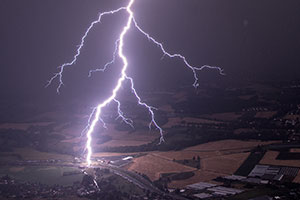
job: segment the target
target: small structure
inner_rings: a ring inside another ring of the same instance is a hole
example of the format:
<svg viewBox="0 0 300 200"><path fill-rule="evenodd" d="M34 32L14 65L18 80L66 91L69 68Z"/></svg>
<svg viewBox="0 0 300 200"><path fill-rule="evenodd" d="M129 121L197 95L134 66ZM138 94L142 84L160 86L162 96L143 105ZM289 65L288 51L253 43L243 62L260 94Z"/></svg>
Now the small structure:
<svg viewBox="0 0 300 200"><path fill-rule="evenodd" d="M217 185L215 184L204 182L200 182L193 184L185 186L189 189L200 190L201 190L212 187L214 187Z"/></svg>
<svg viewBox="0 0 300 200"><path fill-rule="evenodd" d="M220 186L216 187L209 188L206 190L211 191L214 193L212 194L223 196L235 195L239 193L243 192L243 190L235 189L236 188L231 188Z"/></svg>
<svg viewBox="0 0 300 200"><path fill-rule="evenodd" d="M212 197L213 195L206 193L198 193L200 194L196 194L192 195L200 199L204 199Z"/></svg>
<svg viewBox="0 0 300 200"><path fill-rule="evenodd" d="M237 181L245 180L247 177L235 175L227 175L229 176L225 176L224 178L230 180L239 180Z"/></svg>
<svg viewBox="0 0 300 200"><path fill-rule="evenodd" d="M280 166L262 165L256 165L250 173L249 176L250 178L246 179L254 178L258 178L262 180L277 181L291 182L297 175L299 171L299 168L295 167L284 167Z"/></svg>

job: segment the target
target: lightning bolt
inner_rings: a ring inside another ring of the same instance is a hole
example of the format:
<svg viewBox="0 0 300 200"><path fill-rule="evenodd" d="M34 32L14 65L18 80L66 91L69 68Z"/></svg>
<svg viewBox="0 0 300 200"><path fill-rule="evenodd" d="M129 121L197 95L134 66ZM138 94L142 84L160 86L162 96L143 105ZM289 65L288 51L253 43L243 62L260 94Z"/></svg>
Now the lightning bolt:
<svg viewBox="0 0 300 200"><path fill-rule="evenodd" d="M129 64L127 59L123 51L124 39L129 29L133 26L141 33L151 42L157 45L163 53L164 56L168 56L170 58L176 58L181 59L186 66L191 69L194 77L194 81L193 86L197 88L199 79L197 75L197 71L203 70L205 68L214 69L218 70L220 74L224 74L222 69L219 67L205 65L200 67L196 67L191 65L182 54L172 54L166 51L163 45L151 36L140 27L134 17L134 14L131 8L135 1L136 0L129 0L129 4L125 7L121 7L115 10L100 13L98 19L92 22L81 39L81 42L77 49L76 53L71 61L63 64L58 67L59 71L53 75L51 79L48 82L46 86L47 87L57 78L59 82L57 89L57 93L59 93L62 86L64 85L63 80L63 74L66 67L69 67L75 64L78 58L85 43L85 39L90 31L96 24L100 23L103 16L107 15L111 15L117 13L121 11L126 11L128 15L127 22L115 43L115 49L113 53L113 57L111 61L105 64L103 68L99 68L95 70L90 70L89 77L95 72L104 72L108 67L114 63L116 59L116 54L120 58L123 64L120 77L119 78L116 85L112 91L111 95L96 107L93 110L88 120L88 124L84 130L82 131L87 133L86 134L87 139L86 146L87 153L86 158L87 165L90 166L91 164L92 148L92 134L98 121L102 122L104 128L106 127L105 122L102 120L101 115L102 109L112 102L116 102L117 106L118 118L120 118L127 124L133 128L133 121L130 119L125 117L121 109L121 103L116 97L118 92L122 85L124 81L129 81L132 93L134 94L137 100L138 104L146 108L148 111L151 118L149 125L149 129L153 126L159 130L160 134L160 143L164 142L163 131L156 121L154 111L156 108L149 105L142 101L141 97L138 94L134 86L134 80L125 73Z"/></svg>

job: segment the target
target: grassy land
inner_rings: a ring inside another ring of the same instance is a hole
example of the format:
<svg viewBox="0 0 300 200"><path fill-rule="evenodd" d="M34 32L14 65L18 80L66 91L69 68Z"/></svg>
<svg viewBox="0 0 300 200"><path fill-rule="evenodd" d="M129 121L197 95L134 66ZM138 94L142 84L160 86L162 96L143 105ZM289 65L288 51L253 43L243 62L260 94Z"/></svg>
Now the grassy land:
<svg viewBox="0 0 300 200"><path fill-rule="evenodd" d="M123 178L117 175L110 173L104 177L99 178L103 180L109 181L110 184L115 186L118 191L119 191L133 195L139 195L143 194L143 190L132 183L129 182ZM100 183L101 185L101 182Z"/></svg>
<svg viewBox="0 0 300 200"><path fill-rule="evenodd" d="M71 185L76 181L81 181L83 176L83 174L79 174L67 176L63 176L63 172L67 172L79 170L77 168L63 167L33 167L29 166L31 167L4 167L0 168L0 176L7 175L11 176L15 178L23 181L38 182L45 184L52 185L56 184L65 185Z"/></svg>
<svg viewBox="0 0 300 200"><path fill-rule="evenodd" d="M199 160L193 159L187 160L189 159L185 159L183 160L174 160L174 161L183 165L189 166L195 168L199 169L200 167L200 158Z"/></svg>
<svg viewBox="0 0 300 200"><path fill-rule="evenodd" d="M199 182L208 182L217 183L213 181L212 180L220 176L225 176L226 174L219 173L202 170L196 170L198 171L193 171L194 175L193 177L183 180L177 180L173 181L167 185L171 188L182 188L186 186L186 185L193 184Z"/></svg>
<svg viewBox="0 0 300 200"><path fill-rule="evenodd" d="M5 160L11 161L24 160L43 160L54 159L58 160L59 159L65 161L72 161L73 159L73 157L68 155L62 154L52 153L42 152L29 148L16 148L12 151L14 152L1 152L0 155L0 161Z"/></svg>
<svg viewBox="0 0 300 200"><path fill-rule="evenodd" d="M146 174L151 180L155 180L159 179L161 173L173 173L184 172L193 171L196 169L194 168L182 165L172 161L155 156L150 154L145 156L139 157L133 160L133 163L128 166L128 170L133 171L140 172L138 173Z"/></svg>
<svg viewBox="0 0 300 200"><path fill-rule="evenodd" d="M249 155L251 153L237 153L233 154L217 156L209 158L201 159L201 168L202 170L211 171L219 173L228 174L232 174L239 168Z"/></svg>
<svg viewBox="0 0 300 200"><path fill-rule="evenodd" d="M259 145L264 145L274 143L274 141L269 141L265 142L259 141L250 141L232 140L219 140L221 141L210 142L203 144L202 144L187 148L186 150L199 151L223 151L235 149L251 149Z"/></svg>

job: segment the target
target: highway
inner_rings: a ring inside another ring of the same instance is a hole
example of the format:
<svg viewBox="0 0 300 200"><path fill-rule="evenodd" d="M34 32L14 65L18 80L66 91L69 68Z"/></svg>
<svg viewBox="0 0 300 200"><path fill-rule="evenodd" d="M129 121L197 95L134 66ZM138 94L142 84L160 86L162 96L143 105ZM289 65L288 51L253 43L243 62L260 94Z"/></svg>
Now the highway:
<svg viewBox="0 0 300 200"><path fill-rule="evenodd" d="M173 194L170 194L166 192L159 189L152 184L152 182L151 182L142 176L136 173L117 167L110 164L99 163L99 164L92 166L95 168L99 168L97 167L104 168L112 170L110 171L122 177L128 181L134 184L143 189L148 190L154 193L161 194L159 195L167 196L173 199L182 200L187 200L187 199L181 196Z"/></svg>

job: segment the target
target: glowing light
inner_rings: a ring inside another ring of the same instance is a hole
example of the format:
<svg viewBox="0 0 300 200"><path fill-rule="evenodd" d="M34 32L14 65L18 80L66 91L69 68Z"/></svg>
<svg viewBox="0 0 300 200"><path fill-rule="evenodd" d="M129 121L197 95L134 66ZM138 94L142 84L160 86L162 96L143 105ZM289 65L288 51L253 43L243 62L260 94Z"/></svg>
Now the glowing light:
<svg viewBox="0 0 300 200"><path fill-rule="evenodd" d="M127 59L123 51L124 39L129 29L133 26L151 41L159 47L163 54L171 58L177 58L181 59L188 68L193 72L194 80L193 86L196 87L198 86L198 80L197 72L205 68L214 69L218 70L220 74L223 74L223 70L221 68L212 66L205 65L200 67L196 67L189 64L185 57L180 54L172 54L166 51L163 45L143 30L137 23L134 17L134 14L131 8L135 0L130 0L127 6L118 8L118 9L106 12L100 13L98 19L92 22L81 39L81 42L77 49L76 53L73 58L71 62L67 62L59 66L59 70L48 82L46 86L48 86L56 79L60 80L57 89L57 93L59 93L62 86L64 85L63 80L63 73L66 67L68 67L76 63L78 57L81 53L81 50L85 43L85 40L88 35L89 31L97 24L101 22L102 17L106 15L111 15L117 13L121 11L126 11L128 15L127 22L115 43L115 50L113 53L113 57L111 61L105 64L103 68L99 68L95 70L90 70L89 77L95 72L104 72L108 66L114 63L116 59L116 54L120 58L123 64L120 77L119 78L116 85L112 91L111 95L96 107L95 107L90 115L87 126L83 131L86 135L87 139L86 146L87 153L86 158L87 165L90 166L91 165L92 147L92 134L98 121L102 122L104 128L106 127L105 122L102 120L101 115L102 109L110 103L113 102L117 103L118 118L120 118L127 124L133 128L133 121L130 119L125 117L121 109L121 102L116 99L117 94L122 85L124 81L129 81L132 93L134 94L137 100L138 104L146 108L150 114L151 118L149 125L149 129L153 126L159 130L160 134L160 143L164 142L163 131L156 121L154 113L155 108L146 104L146 103L142 101L135 88L133 79L126 74L126 70L129 64Z"/></svg>
<svg viewBox="0 0 300 200"><path fill-rule="evenodd" d="M87 152L87 156L86 160L89 167L91 164L92 149L91 145L92 139L91 135L94 130L96 124L100 117L101 111L101 109L111 102L111 101L115 100L117 93L126 77L126 70L128 66L128 62L127 59L123 53L124 40L124 36L125 36L132 23L133 13L131 10L131 7L134 1L135 0L130 0L130 1L126 9L129 15L127 23L120 35L119 39L120 38L118 50L118 54L121 59L123 63L123 67L121 72L121 76L118 80L116 87L112 90L112 95L108 98L102 103L97 106L95 115L94 119L91 124L87 133L87 141L86 146Z"/></svg>

